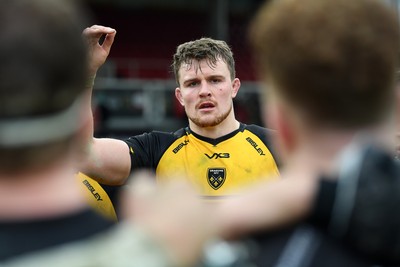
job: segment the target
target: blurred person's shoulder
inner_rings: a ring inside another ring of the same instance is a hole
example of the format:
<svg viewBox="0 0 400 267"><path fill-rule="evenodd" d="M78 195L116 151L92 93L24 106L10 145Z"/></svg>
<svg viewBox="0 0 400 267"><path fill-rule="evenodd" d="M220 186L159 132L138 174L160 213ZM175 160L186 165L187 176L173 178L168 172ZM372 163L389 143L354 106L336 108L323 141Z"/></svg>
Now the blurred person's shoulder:
<svg viewBox="0 0 400 267"><path fill-rule="evenodd" d="M389 152L373 145L364 147L344 160L345 164L337 177L321 177L310 218L311 222L316 225L326 233L361 254L365 257L383 264L400 264L400 234L399 227L400 215L397 210L400 202L400 162Z"/></svg>
<svg viewBox="0 0 400 267"><path fill-rule="evenodd" d="M156 267L163 266L168 267L173 265L169 263L170 259L169 256L154 240L141 230L126 223L121 223L90 237L72 242L67 243L61 246L54 246L50 248L23 255L8 261L0 262L0 266L5 267L18 267L22 266L27 267L49 266L66 267L76 267L87 266L106 267L113 266L117 267L134 266L141 266Z"/></svg>

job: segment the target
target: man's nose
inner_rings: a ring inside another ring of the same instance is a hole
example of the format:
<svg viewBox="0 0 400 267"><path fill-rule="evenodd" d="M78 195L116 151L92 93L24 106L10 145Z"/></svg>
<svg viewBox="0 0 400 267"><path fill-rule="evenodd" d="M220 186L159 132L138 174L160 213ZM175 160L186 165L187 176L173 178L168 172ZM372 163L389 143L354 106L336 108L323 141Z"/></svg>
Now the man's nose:
<svg viewBox="0 0 400 267"><path fill-rule="evenodd" d="M211 95L211 89L209 84L205 81L204 80L201 84L199 92L200 97L201 96L206 96Z"/></svg>

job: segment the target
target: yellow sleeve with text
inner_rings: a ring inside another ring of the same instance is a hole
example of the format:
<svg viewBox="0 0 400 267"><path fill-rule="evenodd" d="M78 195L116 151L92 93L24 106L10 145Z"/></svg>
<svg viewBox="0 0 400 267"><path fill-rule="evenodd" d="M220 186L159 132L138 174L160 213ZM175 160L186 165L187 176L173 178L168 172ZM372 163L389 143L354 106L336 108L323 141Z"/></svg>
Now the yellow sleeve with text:
<svg viewBox="0 0 400 267"><path fill-rule="evenodd" d="M101 186L98 182L83 173L79 172L76 176L76 178L81 187L83 192L91 207L96 211L108 218L117 221L117 216L112 202L105 190Z"/></svg>

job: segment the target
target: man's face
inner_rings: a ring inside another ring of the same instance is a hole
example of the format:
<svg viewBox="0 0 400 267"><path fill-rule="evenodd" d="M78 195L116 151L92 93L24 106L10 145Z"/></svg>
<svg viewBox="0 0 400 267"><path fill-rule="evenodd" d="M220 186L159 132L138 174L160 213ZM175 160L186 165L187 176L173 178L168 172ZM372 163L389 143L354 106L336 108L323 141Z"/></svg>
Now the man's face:
<svg viewBox="0 0 400 267"><path fill-rule="evenodd" d="M224 60L219 59L215 66L211 67L209 63L205 60L198 62L193 59L192 64L183 64L179 71L179 81L180 87L176 88L175 94L177 98L184 107L187 115L190 121L199 127L212 127L217 125L224 121L232 111L233 99L236 95L240 86L240 81L236 77L232 82L229 70Z"/></svg>

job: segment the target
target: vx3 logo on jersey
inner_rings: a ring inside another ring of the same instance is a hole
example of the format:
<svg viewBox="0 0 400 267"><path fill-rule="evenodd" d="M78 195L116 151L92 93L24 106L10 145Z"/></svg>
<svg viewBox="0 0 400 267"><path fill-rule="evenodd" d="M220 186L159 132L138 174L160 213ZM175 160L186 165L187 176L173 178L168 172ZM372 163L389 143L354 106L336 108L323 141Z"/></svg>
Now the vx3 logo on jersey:
<svg viewBox="0 0 400 267"><path fill-rule="evenodd" d="M204 154L210 159L226 158L230 158L230 154L228 153L213 153L212 155L208 155L207 153Z"/></svg>

